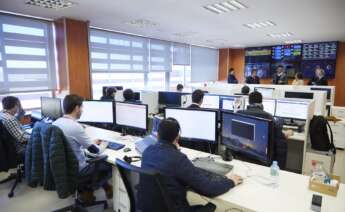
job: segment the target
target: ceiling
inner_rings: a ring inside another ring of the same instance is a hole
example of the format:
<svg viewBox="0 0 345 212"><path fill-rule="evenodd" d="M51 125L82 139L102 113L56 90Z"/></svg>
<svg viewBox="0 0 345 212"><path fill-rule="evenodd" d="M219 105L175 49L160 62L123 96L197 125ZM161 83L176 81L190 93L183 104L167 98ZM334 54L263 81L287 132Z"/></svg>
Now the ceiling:
<svg viewBox="0 0 345 212"><path fill-rule="evenodd" d="M1 0L0 5L1 10L52 19L67 17L83 20L89 20L91 26L166 40L186 43L217 48L224 48L228 47L235 48L280 44L287 40L300 40L307 42L345 40L345 0L237 0L249 8L226 13L215 14L203 8L205 5L222 2L222 0L99 0L72 0L76 3L73 7L58 10L26 5L24 0ZM257 29L250 29L243 26L245 24L269 20L274 22L276 26ZM286 33L287 31L293 34L287 38L272 38L267 34L276 33ZM150 21L144 27L129 23L137 20Z"/></svg>

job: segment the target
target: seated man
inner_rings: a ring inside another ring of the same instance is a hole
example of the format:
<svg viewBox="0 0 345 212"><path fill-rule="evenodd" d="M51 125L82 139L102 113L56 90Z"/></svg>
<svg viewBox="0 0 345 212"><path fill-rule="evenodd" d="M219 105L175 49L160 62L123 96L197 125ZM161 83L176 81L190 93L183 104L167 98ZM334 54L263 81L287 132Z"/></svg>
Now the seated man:
<svg viewBox="0 0 345 212"><path fill-rule="evenodd" d="M25 131L22 127L19 121L19 116L21 116L25 113L21 106L20 100L16 97L12 96L7 96L2 99L2 102L3 110L0 114L0 119L6 129L10 134L17 142L16 146L17 148L17 152L19 153L23 153L24 155L25 145L30 138L30 135L27 133Z"/></svg>
<svg viewBox="0 0 345 212"><path fill-rule="evenodd" d="M75 155L79 162L79 173L80 177L90 176L95 172L95 168L94 164L88 165L86 161L86 156L84 151L87 150L92 153L97 154L101 152L99 145L103 142L99 140L92 141L90 137L86 133L82 125L76 121L81 117L82 112L82 108L83 98L76 95L67 95L63 101L64 116L56 120L53 124L61 129L66 137ZM112 198L113 193L112 188L107 181L111 178L112 172L111 165L103 161L98 167L99 171L99 186L102 186L106 193L108 199ZM86 202L92 202L94 199L93 192L84 192L82 198Z"/></svg>
<svg viewBox="0 0 345 212"><path fill-rule="evenodd" d="M176 90L179 92L183 92L184 86L182 84L179 84L176 86Z"/></svg>
<svg viewBox="0 0 345 212"><path fill-rule="evenodd" d="M281 121L281 120L273 118L272 114L269 113L265 111L264 110L262 102L262 94L256 91L255 91L249 94L249 105L248 105L246 110L238 111L238 113L249 115L266 119L273 120L274 136L273 134L274 140L274 145L273 160L279 161L278 162L278 164L281 169L285 169L287 153L287 145L286 141L289 135L291 135L291 132L283 132L282 129L283 125Z"/></svg>
<svg viewBox="0 0 345 212"><path fill-rule="evenodd" d="M196 207L190 206L186 197L188 188L202 195L210 197L214 197L225 193L235 186L242 182L241 176L233 175L221 176L203 170L194 166L190 160L179 149L179 139L180 127L178 122L171 117L160 122L158 133L158 142L155 144L148 147L143 154L141 166L144 168L157 171L164 176L169 177L169 182L167 187L168 193L175 204L177 211L183 211L190 212L197 211ZM145 199L145 196L142 201L152 201L152 199Z"/></svg>
<svg viewBox="0 0 345 212"><path fill-rule="evenodd" d="M114 101L115 99L116 92L116 88L110 87L109 86L106 90L106 94L103 96L102 96L100 100L103 101Z"/></svg>
<svg viewBox="0 0 345 212"><path fill-rule="evenodd" d="M192 108L197 109L201 107L203 100L204 96L204 92L202 90L199 89L195 90L192 94L192 104L188 106L188 108Z"/></svg>
<svg viewBox="0 0 345 212"><path fill-rule="evenodd" d="M124 102L133 103L142 103L138 100L135 100L135 98L134 93L132 89L125 89L123 92L123 94Z"/></svg>

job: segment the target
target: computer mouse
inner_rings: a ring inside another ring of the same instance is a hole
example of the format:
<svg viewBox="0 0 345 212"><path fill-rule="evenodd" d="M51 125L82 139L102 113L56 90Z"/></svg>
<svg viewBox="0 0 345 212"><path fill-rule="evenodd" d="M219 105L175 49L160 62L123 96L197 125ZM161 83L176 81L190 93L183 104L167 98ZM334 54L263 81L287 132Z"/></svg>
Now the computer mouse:
<svg viewBox="0 0 345 212"><path fill-rule="evenodd" d="M123 151L126 152L130 152L131 150L131 149L127 147L126 149L125 147Z"/></svg>

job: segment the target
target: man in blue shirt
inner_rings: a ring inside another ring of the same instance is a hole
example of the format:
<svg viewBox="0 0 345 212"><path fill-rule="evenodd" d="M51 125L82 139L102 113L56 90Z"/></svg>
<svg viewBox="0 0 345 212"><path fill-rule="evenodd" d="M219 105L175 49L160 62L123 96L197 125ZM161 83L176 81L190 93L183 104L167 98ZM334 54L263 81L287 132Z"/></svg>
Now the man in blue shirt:
<svg viewBox="0 0 345 212"><path fill-rule="evenodd" d="M228 75L228 79L227 80L229 84L236 84L238 83L238 79L237 81L235 74L234 76L234 68L230 68L229 71Z"/></svg>
<svg viewBox="0 0 345 212"><path fill-rule="evenodd" d="M178 122L172 118L161 120L158 131L158 141L155 145L150 146L144 151L142 161L142 168L154 170L171 179L166 187L169 195L174 202L177 211L188 212L198 211L196 207L190 206L186 197L188 188L202 195L210 197L214 197L225 193L235 186L242 182L241 176L233 175L223 176L211 173L196 167L193 164L179 149L180 127Z"/></svg>

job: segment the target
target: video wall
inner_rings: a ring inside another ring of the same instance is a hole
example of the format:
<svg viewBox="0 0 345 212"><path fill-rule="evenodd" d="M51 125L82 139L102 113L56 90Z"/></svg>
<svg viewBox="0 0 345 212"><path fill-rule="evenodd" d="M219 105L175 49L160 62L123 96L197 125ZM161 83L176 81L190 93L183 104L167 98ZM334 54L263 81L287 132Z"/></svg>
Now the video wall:
<svg viewBox="0 0 345 212"><path fill-rule="evenodd" d="M331 79L335 77L336 58L338 42L334 41L335 42L323 42L315 43L295 44L259 47L251 47L245 49L245 76L249 76L252 69L256 69L257 73L260 78L270 78L275 72L278 65L283 65L289 78L294 78L295 73L299 72L303 73L304 78L310 78L314 76L315 69L319 67L325 70L327 78Z"/></svg>

